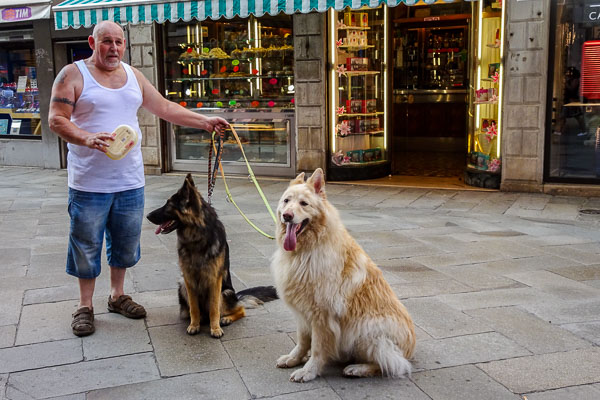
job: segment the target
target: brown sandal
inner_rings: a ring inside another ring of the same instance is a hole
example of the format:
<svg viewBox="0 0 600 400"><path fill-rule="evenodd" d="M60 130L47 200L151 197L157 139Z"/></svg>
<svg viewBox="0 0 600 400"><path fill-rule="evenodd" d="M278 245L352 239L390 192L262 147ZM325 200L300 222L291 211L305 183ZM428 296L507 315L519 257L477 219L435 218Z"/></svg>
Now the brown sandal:
<svg viewBox="0 0 600 400"><path fill-rule="evenodd" d="M113 312L119 313L129 318L138 319L146 317L146 312L143 306L134 302L130 296L126 295L121 295L117 300L112 300L109 294L108 303L108 311Z"/></svg>
<svg viewBox="0 0 600 400"><path fill-rule="evenodd" d="M90 335L95 332L94 321L94 315L93 310L88 307L80 307L76 312L72 314L73 318L71 325L72 329L74 335L81 337L85 336Z"/></svg>

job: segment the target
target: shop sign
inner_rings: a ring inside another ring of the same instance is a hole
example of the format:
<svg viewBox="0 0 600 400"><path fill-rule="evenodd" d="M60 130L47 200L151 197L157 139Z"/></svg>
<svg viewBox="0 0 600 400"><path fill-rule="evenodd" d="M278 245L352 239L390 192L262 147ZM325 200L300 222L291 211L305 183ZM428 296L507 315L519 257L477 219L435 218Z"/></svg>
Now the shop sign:
<svg viewBox="0 0 600 400"><path fill-rule="evenodd" d="M21 7L17 8L8 8L2 10L2 20L7 22L25 20L31 18L32 14L32 11L30 7Z"/></svg>
<svg viewBox="0 0 600 400"><path fill-rule="evenodd" d="M33 0L29 3L45 3L40 5L35 4L27 6L23 5L8 7L2 7L3 1L0 0L0 23L6 23L24 21L38 19L46 19L50 17L50 0L45 1L39 0ZM24 0L20 3L26 3Z"/></svg>
<svg viewBox="0 0 600 400"><path fill-rule="evenodd" d="M597 1L591 4L586 4L584 8L583 19L582 23L583 22L592 22L596 23L600 22L600 1Z"/></svg>

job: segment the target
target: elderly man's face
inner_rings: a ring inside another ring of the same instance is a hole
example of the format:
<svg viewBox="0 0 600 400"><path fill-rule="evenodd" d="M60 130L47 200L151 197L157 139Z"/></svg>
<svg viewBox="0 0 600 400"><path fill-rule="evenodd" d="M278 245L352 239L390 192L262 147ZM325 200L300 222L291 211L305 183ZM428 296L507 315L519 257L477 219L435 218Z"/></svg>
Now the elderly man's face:
<svg viewBox="0 0 600 400"><path fill-rule="evenodd" d="M110 70L117 69L124 54L125 46L125 42L122 29L117 24L107 24L97 31L93 37L90 37L90 45L97 55L97 60L100 64L100 66Z"/></svg>

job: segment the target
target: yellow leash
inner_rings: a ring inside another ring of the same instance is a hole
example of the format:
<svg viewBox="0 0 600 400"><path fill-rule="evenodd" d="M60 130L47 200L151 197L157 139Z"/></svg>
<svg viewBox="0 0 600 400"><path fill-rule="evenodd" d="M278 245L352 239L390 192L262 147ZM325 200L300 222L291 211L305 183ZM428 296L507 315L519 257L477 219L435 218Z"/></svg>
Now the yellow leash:
<svg viewBox="0 0 600 400"><path fill-rule="evenodd" d="M246 156L241 142L233 126L230 125L230 128L240 149L246 164L250 177L254 184L275 224L278 222L265 196L260 187ZM270 239L275 239L274 237L266 233L257 226L248 218L234 201L226 181L223 167L220 160L217 160L228 199L235 207L248 224L254 228L257 232ZM212 144L214 150L216 151L214 141L214 136L217 132L212 132L213 137Z"/></svg>

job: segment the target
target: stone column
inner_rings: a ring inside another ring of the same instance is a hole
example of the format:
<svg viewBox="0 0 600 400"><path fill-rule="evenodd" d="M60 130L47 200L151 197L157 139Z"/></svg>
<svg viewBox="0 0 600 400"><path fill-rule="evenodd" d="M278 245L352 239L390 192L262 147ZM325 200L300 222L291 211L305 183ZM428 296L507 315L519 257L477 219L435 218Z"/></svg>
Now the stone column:
<svg viewBox="0 0 600 400"><path fill-rule="evenodd" d="M142 72L147 79L157 88L158 67L156 63L157 46L155 38L155 33L153 24L130 25L128 37L130 52L130 64ZM145 169L145 174L156 175L161 175L161 149L159 137L159 118L142 108L139 110L138 115L139 122L142 133L142 150Z"/></svg>
<svg viewBox="0 0 600 400"><path fill-rule="evenodd" d="M309 14L294 14L293 19L295 66L295 92L297 139L297 171L312 171L319 167L325 168L327 151L326 94L327 85L326 72L327 53L326 48L326 13L313 12Z"/></svg>
<svg viewBox="0 0 600 400"><path fill-rule="evenodd" d="M548 53L550 14L550 0L505 0L506 12L505 30L506 44L504 64L505 68L502 125L502 141L503 157L501 191L516 191L539 192L543 191L544 145L546 125L546 94L548 78Z"/></svg>

